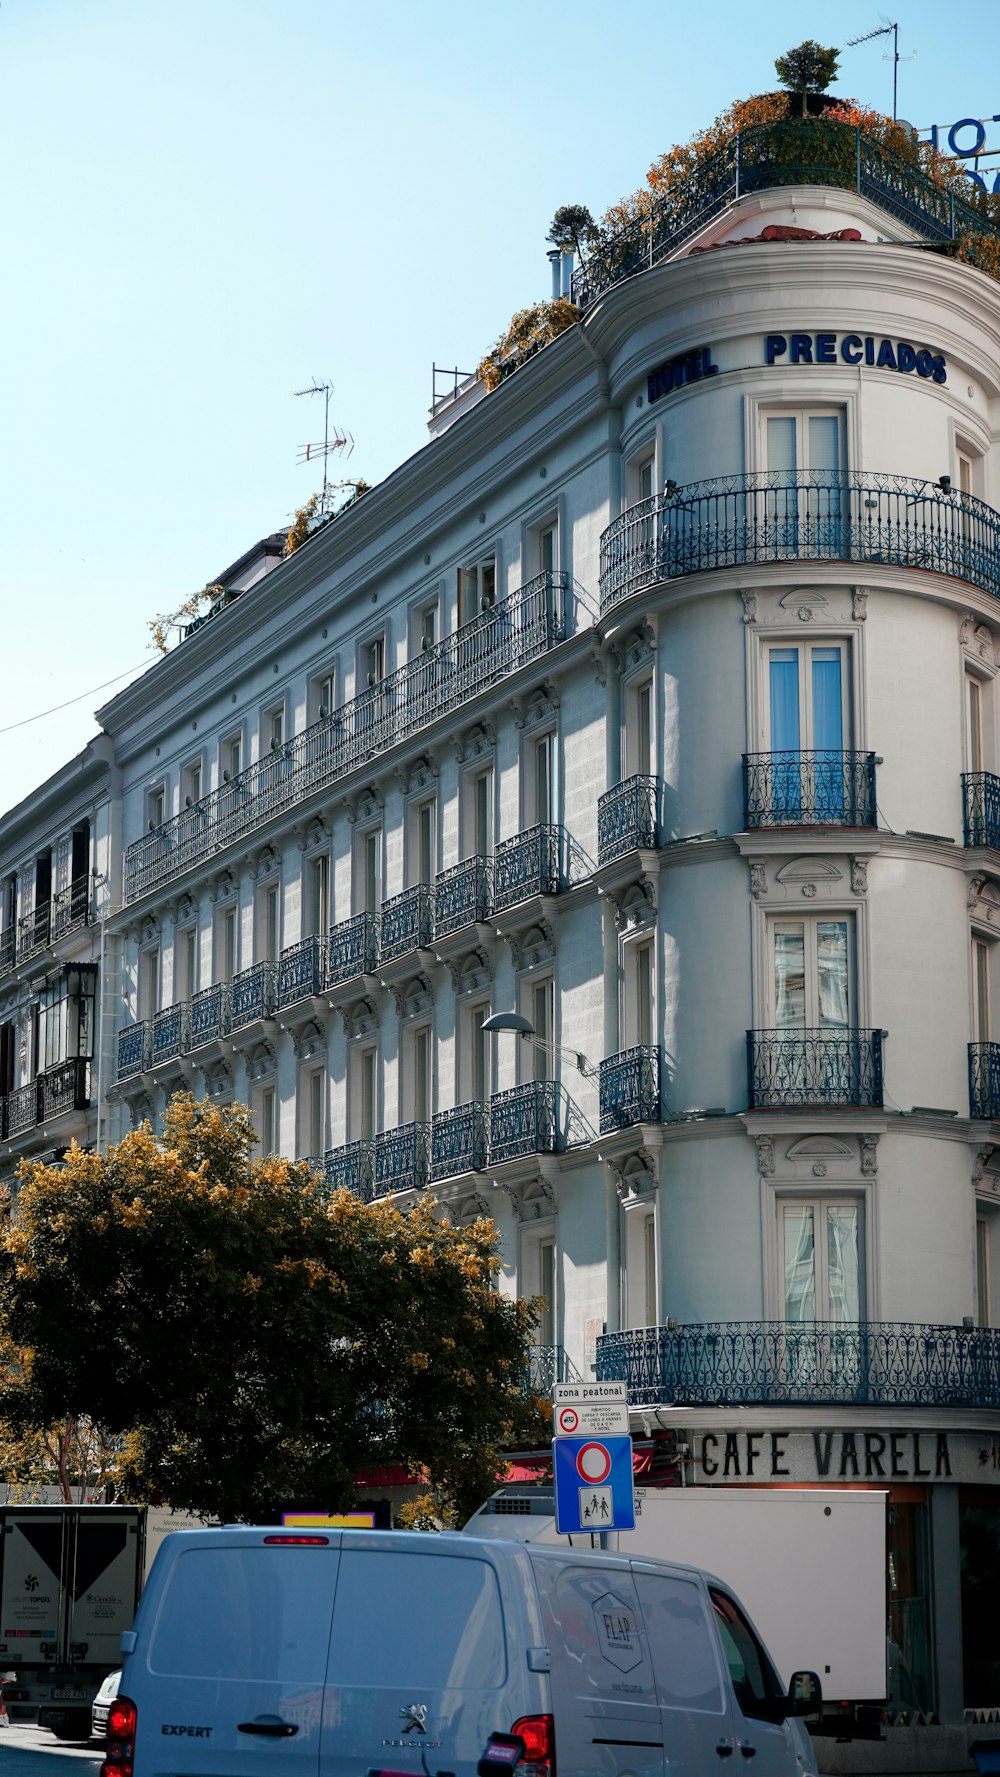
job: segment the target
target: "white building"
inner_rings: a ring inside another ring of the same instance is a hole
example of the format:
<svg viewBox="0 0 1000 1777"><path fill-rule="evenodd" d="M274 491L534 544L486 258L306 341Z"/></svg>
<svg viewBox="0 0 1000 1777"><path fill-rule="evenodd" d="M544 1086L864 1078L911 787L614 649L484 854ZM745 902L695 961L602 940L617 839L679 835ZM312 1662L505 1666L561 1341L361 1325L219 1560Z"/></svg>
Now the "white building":
<svg viewBox="0 0 1000 1777"><path fill-rule="evenodd" d="M964 1708L1000 1704L1000 1652L959 1587L959 1558L975 1534L1000 1565L1000 1289L1000 966L1000 736L995 686L1000 647L1000 288L929 245L962 230L961 210L859 140L855 176L792 187L766 158L737 157L689 213L590 269L581 321L491 393L469 384L434 412L429 445L279 566L261 545L224 581L241 589L99 715L120 770L124 867L104 980L117 1022L111 1131L159 1110L178 1085L250 1103L264 1148L324 1160L328 1178L370 1196L428 1190L454 1218L489 1212L502 1230L503 1289L543 1297L538 1373L627 1377L639 1425L669 1425L690 1449L689 1484L834 1480L888 1488L892 1510L890 1630L907 1666L894 1699L958 1722ZM488 1015L516 1011L532 1023L539 1042L483 1031Z"/></svg>

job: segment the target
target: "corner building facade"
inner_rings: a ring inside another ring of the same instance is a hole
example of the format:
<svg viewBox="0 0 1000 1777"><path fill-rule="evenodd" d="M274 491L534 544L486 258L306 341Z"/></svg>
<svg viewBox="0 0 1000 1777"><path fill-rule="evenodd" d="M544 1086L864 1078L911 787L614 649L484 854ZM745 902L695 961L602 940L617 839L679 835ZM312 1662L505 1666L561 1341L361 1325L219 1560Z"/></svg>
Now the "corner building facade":
<svg viewBox="0 0 1000 1777"><path fill-rule="evenodd" d="M859 176L855 192L815 185L730 193L633 275L582 290L582 320L489 393L470 382L432 415L430 444L285 562L244 557L224 599L156 668L99 712L120 770L124 865L104 977L115 1018L110 1123L119 1133L181 1086L250 1103L264 1148L321 1161L329 1180L371 1197L431 1192L449 1217L494 1216L502 1235L502 1289L543 1298L534 1379L626 1378L638 1428L670 1427L685 1448L689 1484L848 1482L890 1492L892 1704L951 1722L1000 1702L1000 1647L959 1567L972 1543L1000 1569L1000 1239L1000 755L996 679L1000 642L1000 289L976 270L926 250L940 228L924 191ZM539 1043L482 1029L497 1010L527 1016Z"/></svg>

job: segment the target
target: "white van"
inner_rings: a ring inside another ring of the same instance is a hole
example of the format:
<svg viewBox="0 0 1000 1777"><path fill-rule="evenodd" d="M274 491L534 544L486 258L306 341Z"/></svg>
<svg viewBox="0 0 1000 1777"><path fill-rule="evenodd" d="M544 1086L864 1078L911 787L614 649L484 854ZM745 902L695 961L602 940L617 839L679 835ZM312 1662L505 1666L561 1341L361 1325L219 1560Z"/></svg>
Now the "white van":
<svg viewBox="0 0 1000 1777"><path fill-rule="evenodd" d="M125 1662L121 1691L111 1710L103 1777L360 1777L467 1777L515 1767L520 1777L667 1777L704 1777L726 1763L733 1774L753 1760L753 1777L804 1777L816 1769L811 1743L798 1715L819 1707L819 1684L814 1674L796 1674L786 1695L752 1625L727 1586L691 1568L655 1561L455 1535L230 1527L170 1535L156 1559L132 1630L121 1637Z"/></svg>

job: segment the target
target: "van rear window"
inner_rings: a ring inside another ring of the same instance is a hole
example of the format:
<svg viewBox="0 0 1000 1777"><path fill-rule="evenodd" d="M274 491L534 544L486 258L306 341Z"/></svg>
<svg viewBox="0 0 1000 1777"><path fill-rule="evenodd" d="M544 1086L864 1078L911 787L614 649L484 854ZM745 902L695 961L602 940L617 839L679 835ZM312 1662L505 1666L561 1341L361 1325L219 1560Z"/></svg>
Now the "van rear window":
<svg viewBox="0 0 1000 1777"><path fill-rule="evenodd" d="M195 1549L182 1552L173 1565L156 1616L148 1656L149 1670L165 1676L210 1679L321 1683L325 1672L337 1568L337 1550L306 1551L244 1546Z"/></svg>
<svg viewBox="0 0 1000 1777"><path fill-rule="evenodd" d="M447 1688L496 1689L506 1681L506 1668L503 1614L496 1576L490 1564L475 1558L385 1551L344 1549L338 1585L328 1679L335 1686L402 1687L416 1691Z"/></svg>

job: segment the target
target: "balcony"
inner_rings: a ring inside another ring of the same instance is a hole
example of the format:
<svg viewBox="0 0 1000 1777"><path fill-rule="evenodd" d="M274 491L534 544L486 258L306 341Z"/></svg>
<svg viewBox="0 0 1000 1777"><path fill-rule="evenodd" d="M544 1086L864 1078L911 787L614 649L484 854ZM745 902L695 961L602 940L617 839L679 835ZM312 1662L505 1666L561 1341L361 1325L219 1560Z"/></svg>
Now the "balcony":
<svg viewBox="0 0 1000 1777"><path fill-rule="evenodd" d="M90 918L90 877L85 875L75 879L51 898L51 939L54 943L60 937L87 924Z"/></svg>
<svg viewBox="0 0 1000 1777"><path fill-rule="evenodd" d="M1000 1120L1000 1044L992 1042L968 1044L968 1056L970 1119Z"/></svg>
<svg viewBox="0 0 1000 1777"><path fill-rule="evenodd" d="M121 1082L142 1073L148 1065L150 1037L149 1025L145 1020L119 1030L117 1041L117 1080Z"/></svg>
<svg viewBox="0 0 1000 1777"><path fill-rule="evenodd" d="M88 1058L72 1057L45 1070L37 1079L39 1091L38 1120L44 1124L53 1118L73 1112L88 1110L91 1100L91 1063Z"/></svg>
<svg viewBox="0 0 1000 1777"><path fill-rule="evenodd" d="M189 1008L187 1002L182 1002L155 1014L151 1022L151 1037L149 1047L149 1064L153 1066L176 1058L186 1052L190 1045L189 1030Z"/></svg>
<svg viewBox="0 0 1000 1777"><path fill-rule="evenodd" d="M326 988L335 988L374 972L377 965L378 947L376 915L366 912L334 926L330 931L327 943Z"/></svg>
<svg viewBox="0 0 1000 1777"><path fill-rule="evenodd" d="M743 756L744 820L746 830L816 827L875 828L877 815L874 753L825 750L748 754Z"/></svg>
<svg viewBox="0 0 1000 1777"><path fill-rule="evenodd" d="M883 1101L882 1030L824 1028L808 1030L752 1030L747 1032L748 1105L750 1110L794 1109L804 1107L881 1108Z"/></svg>
<svg viewBox="0 0 1000 1777"><path fill-rule="evenodd" d="M482 1169L486 1164L487 1146L485 1108L478 1102L473 1101L435 1114L432 1123L431 1154L431 1179L435 1181Z"/></svg>
<svg viewBox="0 0 1000 1777"><path fill-rule="evenodd" d="M389 963L420 948L425 948L431 943L432 927L431 890L426 884L418 884L383 902L380 911L379 959L381 964Z"/></svg>
<svg viewBox="0 0 1000 1777"><path fill-rule="evenodd" d="M430 1125L425 1122L412 1122L375 1135L373 1143L373 1160L374 1196L378 1198L406 1189L422 1189L428 1182L430 1167Z"/></svg>
<svg viewBox="0 0 1000 1777"><path fill-rule="evenodd" d="M463 706L552 648L567 633L564 610L567 575L545 572L287 743L277 753L269 753L206 797L132 844L125 853L124 900L128 905L191 868L203 864L319 791L325 790Z"/></svg>
<svg viewBox="0 0 1000 1777"><path fill-rule="evenodd" d="M494 858L493 911L499 913L538 895L556 895L564 885L563 859L567 850L564 828L553 824L542 824L499 844Z"/></svg>
<svg viewBox="0 0 1000 1777"><path fill-rule="evenodd" d="M660 779L647 775L633 775L603 794L598 801L598 865L603 866L636 849L655 849L659 843L659 823Z"/></svg>
<svg viewBox="0 0 1000 1777"><path fill-rule="evenodd" d="M189 1011L189 1042L192 1049L217 1041L227 1033L229 1026L227 989L220 982L198 991L191 999Z"/></svg>
<svg viewBox="0 0 1000 1777"><path fill-rule="evenodd" d="M906 1323L756 1322L690 1324L673 1332L661 1326L607 1334L598 1338L597 1379L626 1381L631 1403L706 1406L838 1405L986 1408L1000 1406L1000 1330Z"/></svg>
<svg viewBox="0 0 1000 1777"><path fill-rule="evenodd" d="M437 940L487 919L491 908L491 862L477 855L441 873L436 877L434 889L434 935Z"/></svg>
<svg viewBox="0 0 1000 1777"><path fill-rule="evenodd" d="M326 1182L331 1190L346 1189L363 1202L371 1202L373 1195L373 1180L371 1142L366 1141L355 1141L325 1152L322 1168Z"/></svg>
<svg viewBox="0 0 1000 1777"><path fill-rule="evenodd" d="M605 1134L644 1122L658 1123L661 1119L661 1058L659 1047L641 1045L600 1061L599 1069L600 1134Z"/></svg>
<svg viewBox="0 0 1000 1777"><path fill-rule="evenodd" d="M51 902L45 901L18 920L17 962L25 961L47 948L50 942L51 916Z"/></svg>
<svg viewBox="0 0 1000 1777"><path fill-rule="evenodd" d="M489 1117L489 1162L491 1166L519 1157L558 1151L559 1133L557 1110L558 1092L556 1082L548 1080L527 1083L493 1095L490 1102Z"/></svg>
<svg viewBox="0 0 1000 1777"><path fill-rule="evenodd" d="M231 1032L274 1017L276 1003L275 964L265 961L253 965L235 975L229 987L229 1028Z"/></svg>
<svg viewBox="0 0 1000 1777"><path fill-rule="evenodd" d="M551 1399L554 1384L582 1380L561 1345L539 1345L529 1346L526 1385L526 1392Z"/></svg>
<svg viewBox="0 0 1000 1777"><path fill-rule="evenodd" d="M994 847L1000 849L1000 778L989 771L962 774L964 817L964 842L966 847Z"/></svg>
<svg viewBox="0 0 1000 1777"><path fill-rule="evenodd" d="M729 139L712 158L668 192L654 195L642 218L620 231L603 233L573 276L573 299L584 310L615 284L656 266L742 196L752 192L808 184L855 191L929 242L955 241L961 234L996 234L995 226L973 205L935 183L909 161L853 126L821 119L791 120L753 126Z"/></svg>
<svg viewBox="0 0 1000 1777"><path fill-rule="evenodd" d="M319 995L323 989L326 964L326 945L324 940L314 935L282 950L278 965L277 982L277 1007L283 1009Z"/></svg>
<svg viewBox="0 0 1000 1777"><path fill-rule="evenodd" d="M1000 514L980 500L958 490L947 495L927 481L855 471L763 471L688 484L671 497L655 495L625 511L602 535L600 583L602 615L638 591L661 582L721 569L778 563L880 564L941 574L1000 596Z"/></svg>
<svg viewBox="0 0 1000 1777"><path fill-rule="evenodd" d="M39 1087L37 1078L14 1089L5 1100L4 1126L6 1139L11 1139L29 1132L38 1125Z"/></svg>
<svg viewBox="0 0 1000 1777"><path fill-rule="evenodd" d="M16 929L13 925L5 928L0 932L0 975L8 973L13 969L15 963L16 947Z"/></svg>

